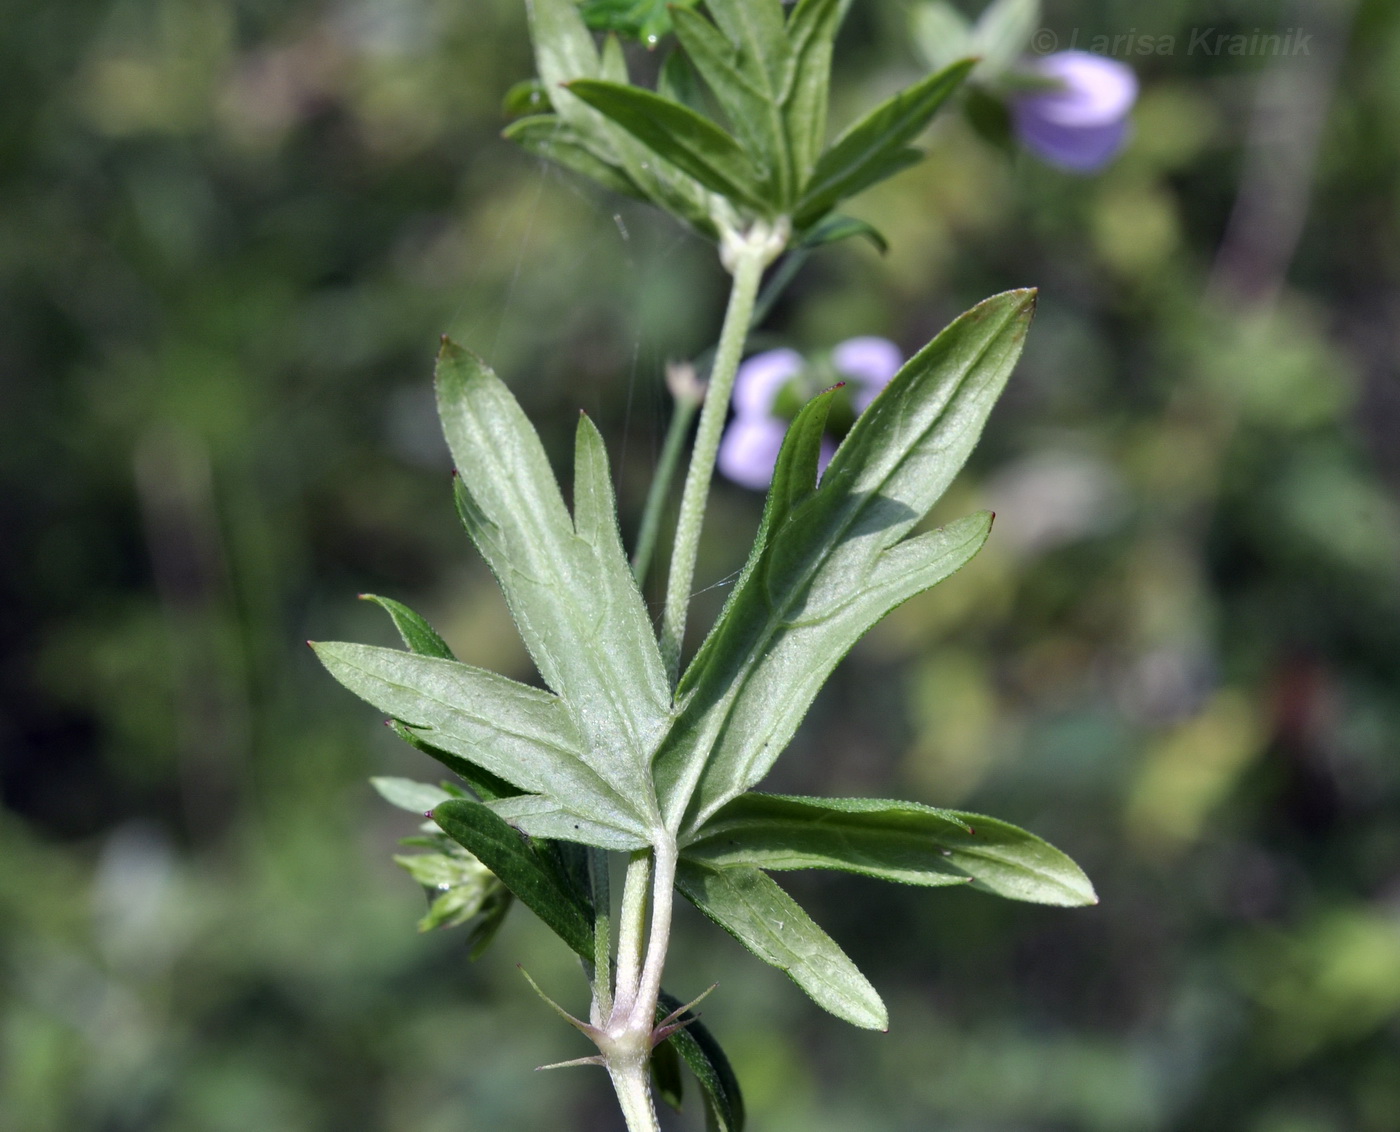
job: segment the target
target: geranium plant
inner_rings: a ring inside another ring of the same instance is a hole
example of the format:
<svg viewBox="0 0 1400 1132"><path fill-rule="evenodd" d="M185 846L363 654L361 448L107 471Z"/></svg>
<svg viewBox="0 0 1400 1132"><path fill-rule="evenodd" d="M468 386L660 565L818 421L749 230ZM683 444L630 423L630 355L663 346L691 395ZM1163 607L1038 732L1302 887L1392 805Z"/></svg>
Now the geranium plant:
<svg viewBox="0 0 1400 1132"><path fill-rule="evenodd" d="M751 482L767 484L767 500L747 563L698 652L683 658L685 622L709 490L750 328L808 251L836 238L879 233L834 211L850 196L920 159L911 144L974 67L960 58L874 108L827 144L826 105L832 47L844 0L711 0L699 6L531 0L529 9L539 80L509 100L537 111L512 123L507 135L613 190L650 200L714 241L733 288L704 385L687 365L672 370L676 415L632 560L622 544L605 442L586 415L578 421L569 508L535 431L507 387L478 356L444 340L436 374L439 415L456 464L455 501L461 524L497 579L545 687L534 688L455 660L446 642L416 613L382 597L406 649L339 643L314 645L332 675L388 716L398 735L454 772L443 785L377 779L387 799L429 818L403 865L435 895L425 926L468 923L478 953L517 899L578 954L592 987L588 1019L568 1018L594 1048L575 1063L601 1065L611 1077L629 1130L656 1130L651 1084L678 1101L681 1059L695 1072L712 1128L741 1129L744 1111L735 1075L714 1037L663 987L675 896L679 893L755 955L782 970L820 1006L861 1028L885 1029L888 1015L875 987L769 874L790 869L831 869L929 887L967 885L1004 897L1066 906L1093 903L1093 887L1069 858L1028 832L992 818L897 800L782 796L756 791L833 669L862 634L901 602L947 578L976 554L992 527L985 512L924 532L917 528L967 459L1018 357L1036 304L1033 290L987 298L901 365L894 345L867 340L839 345L827 366L839 385L802 400L798 355L750 359L748 374L769 366L766 386L748 390L731 430L757 423L783 434ZM670 476L699 407L658 631L639 590ZM654 40L675 31L655 90L632 84L617 35L598 40L588 22ZM847 430L837 447L827 435L828 415L844 399ZM609 892L609 855L627 857L620 900ZM792 411L773 415L783 386Z"/></svg>

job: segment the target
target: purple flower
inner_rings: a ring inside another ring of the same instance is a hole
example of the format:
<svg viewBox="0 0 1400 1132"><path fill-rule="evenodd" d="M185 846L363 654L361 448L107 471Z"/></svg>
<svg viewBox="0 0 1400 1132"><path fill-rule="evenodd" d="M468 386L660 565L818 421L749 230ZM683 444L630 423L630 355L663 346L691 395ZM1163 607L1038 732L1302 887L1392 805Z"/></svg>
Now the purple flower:
<svg viewBox="0 0 1400 1132"><path fill-rule="evenodd" d="M801 379L812 375L812 369L796 351L781 349L758 354L743 362L736 375L733 398L735 413L722 438L717 459L718 469L732 481L759 491L768 487L789 422L776 409L782 392L796 382L799 402L818 392L820 387L804 389ZM830 371L816 370L815 374L827 385L844 380L851 388L851 404L857 413L862 412L897 372L903 360L897 346L884 338L859 336L841 343L831 352ZM823 471L835 452L835 441L824 439L818 468Z"/></svg>
<svg viewBox="0 0 1400 1132"><path fill-rule="evenodd" d="M1030 74L1056 83L1056 87L1019 94L1011 99L1013 125L1022 144L1050 164L1075 173L1093 173L1105 165L1121 150L1129 134L1128 115L1139 91L1136 76L1129 66L1113 59L1083 51L1066 51L1046 57L1030 65Z"/></svg>

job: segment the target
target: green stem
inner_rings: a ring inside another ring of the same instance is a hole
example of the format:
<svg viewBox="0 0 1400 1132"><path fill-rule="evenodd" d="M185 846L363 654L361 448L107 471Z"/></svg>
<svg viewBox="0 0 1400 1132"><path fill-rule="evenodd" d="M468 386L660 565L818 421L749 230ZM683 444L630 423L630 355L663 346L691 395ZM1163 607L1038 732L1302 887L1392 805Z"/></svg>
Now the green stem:
<svg viewBox="0 0 1400 1132"><path fill-rule="evenodd" d="M763 272L786 244L787 227L755 224L746 234L725 234L721 256L733 276L733 283L683 491L669 574L660 640L662 658L673 685L678 675L687 613L710 483L736 374L752 317Z"/></svg>
<svg viewBox="0 0 1400 1132"><path fill-rule="evenodd" d="M678 853L675 841L669 838L663 843L659 843L654 847L651 920L645 965L642 969L630 1017L630 1028L649 1033L654 1023L664 967L669 944Z"/></svg>
<svg viewBox="0 0 1400 1132"><path fill-rule="evenodd" d="M630 1060L624 1064L618 1065L609 1062L608 1069L629 1132L661 1132L652 1096L648 1063Z"/></svg>
<svg viewBox="0 0 1400 1132"><path fill-rule="evenodd" d="M629 1011L636 995L641 975L643 941L645 932L647 895L651 874L651 850L640 850L633 853L626 872L619 921L617 967L614 1002L615 1012Z"/></svg>
<svg viewBox="0 0 1400 1132"><path fill-rule="evenodd" d="M800 245L784 257L759 295L751 319L750 329L755 330L763 323L772 307L795 278L811 253L811 249Z"/></svg>
<svg viewBox="0 0 1400 1132"><path fill-rule="evenodd" d="M592 964L593 996L590 1021L595 1025L599 1025L610 1016L612 1009L611 931L611 901L608 868L608 856L606 850L591 847L588 854L590 883L594 910L594 955Z"/></svg>
<svg viewBox="0 0 1400 1132"><path fill-rule="evenodd" d="M639 586L644 585L656 544L661 516L691 423L704 397L703 388L698 385L693 368L688 365L667 366L667 383L674 398L674 409L656 472L648 493L632 564L633 574Z"/></svg>

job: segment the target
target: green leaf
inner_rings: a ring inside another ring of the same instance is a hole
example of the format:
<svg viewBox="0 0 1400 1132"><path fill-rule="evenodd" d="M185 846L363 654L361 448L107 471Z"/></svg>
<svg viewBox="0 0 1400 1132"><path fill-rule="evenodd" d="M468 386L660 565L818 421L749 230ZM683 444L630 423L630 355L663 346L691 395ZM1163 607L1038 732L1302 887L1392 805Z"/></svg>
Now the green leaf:
<svg viewBox="0 0 1400 1132"><path fill-rule="evenodd" d="M431 745L459 755L531 794L543 794L572 812L646 843L649 826L644 809L631 797L617 792L584 759L577 731L559 698L487 671L458 663L370 646L342 643L318 643L313 646L330 673L350 690L426 738Z"/></svg>
<svg viewBox="0 0 1400 1132"><path fill-rule="evenodd" d="M653 48L659 39L671 30L671 7L692 7L699 0L582 0L580 10L588 26L596 30L614 32L640 41Z"/></svg>
<svg viewBox="0 0 1400 1132"><path fill-rule="evenodd" d="M645 200L647 195L637 186L623 169L597 156L589 146L584 136L557 115L547 114L524 118L512 123L503 130L502 136L519 144L530 153L574 171L615 192Z"/></svg>
<svg viewBox="0 0 1400 1132"><path fill-rule="evenodd" d="M712 238L716 233L705 191L694 179L656 155L613 122L565 89L573 80L607 78L626 83L626 64L618 40L609 37L601 57L573 0L530 0L528 6L537 67L554 109L572 132L558 136L552 157L610 187L632 195L631 185L646 198ZM547 144L537 125L518 137L543 147Z"/></svg>
<svg viewBox="0 0 1400 1132"><path fill-rule="evenodd" d="M1006 70L1026 52L1033 34L1041 24L1041 0L995 0L981 15L973 32L971 53L980 57L979 78L999 75Z"/></svg>
<svg viewBox="0 0 1400 1132"><path fill-rule="evenodd" d="M794 797L749 792L734 799L714 815L684 852L687 858L723 867L740 864L772 870L821 868L849 872L912 885L941 886L972 882L973 887L1014 899L1064 906L1092 905L1097 900L1089 880L1071 859L1039 838L1012 825L986 817L891 800Z"/></svg>
<svg viewBox="0 0 1400 1132"><path fill-rule="evenodd" d="M470 958L475 961L486 951L501 927L514 902L514 895L502 884L496 892L487 898L470 929L466 940Z"/></svg>
<svg viewBox="0 0 1400 1132"><path fill-rule="evenodd" d="M745 1114L741 1090L728 1058L708 1029L698 1021L690 1021L684 1028L671 1035L657 1050L667 1047L675 1048L692 1072L700 1085L706 1108L707 1126L713 1132L744 1132ZM656 1018L658 1022L683 1006L682 1001L662 991L659 997ZM689 1020L695 1017L689 1010L679 1015L679 1020Z"/></svg>
<svg viewBox="0 0 1400 1132"><path fill-rule="evenodd" d="M449 836L479 860L517 897L578 954L587 960L592 960L592 928L589 910L578 901L570 886L549 863L545 856L485 805L467 800L450 800L433 809L433 818Z"/></svg>
<svg viewBox="0 0 1400 1132"><path fill-rule="evenodd" d="M502 108L505 115L512 118L518 118L527 115L545 115L553 108L544 85L536 79L528 79L514 84L507 92L503 99Z"/></svg>
<svg viewBox="0 0 1400 1132"><path fill-rule="evenodd" d="M912 161L907 145L921 132L940 107L959 86L975 64L975 60L962 60L894 95L846 130L820 158L805 188L794 221L799 230L815 222L838 203L907 166Z"/></svg>
<svg viewBox="0 0 1400 1132"><path fill-rule="evenodd" d="M438 408L460 476L459 503L468 532L500 584L516 624L546 684L558 693L578 735L574 751L629 809L654 828L657 817L650 767L653 755L671 719L670 696L652 625L620 545L605 454L592 424L580 423L575 491L578 525L567 511L539 439L510 392L478 358L446 342L438 366ZM606 809L582 811L582 800L543 789L565 808L632 831L636 822L619 824ZM510 776L481 760L492 772Z"/></svg>
<svg viewBox="0 0 1400 1132"><path fill-rule="evenodd" d="M685 106L638 87L586 79L570 83L567 90L615 122L658 156L692 177L707 188L735 202L766 214L771 209L761 193L749 157L734 139L713 122Z"/></svg>
<svg viewBox="0 0 1400 1132"><path fill-rule="evenodd" d="M768 89L776 94L781 88L789 65L790 49L784 27L783 9L780 0L707 0L707 9L724 36L735 45L744 64L762 75Z"/></svg>
<svg viewBox="0 0 1400 1132"><path fill-rule="evenodd" d="M779 102L780 92L762 59L695 12L676 12L675 23L678 40L718 101L756 170L758 179L780 208L788 207L792 186L783 116Z"/></svg>
<svg viewBox="0 0 1400 1132"><path fill-rule="evenodd" d="M911 13L911 34L918 52L927 64L937 72L957 61L977 54L974 48L972 24L950 4L940 0L927 1L916 5Z"/></svg>
<svg viewBox="0 0 1400 1132"><path fill-rule="evenodd" d="M389 725L398 737L441 763L463 779L475 794L484 801L517 796L521 790L462 756L442 749L431 744L420 734L397 720L390 720Z"/></svg>
<svg viewBox="0 0 1400 1132"><path fill-rule="evenodd" d="M400 777L372 777L369 782L379 794L392 805L420 816L442 802L450 799L452 795L440 787Z"/></svg>
<svg viewBox="0 0 1400 1132"><path fill-rule="evenodd" d="M906 365L856 422L813 493L800 503L787 478L811 471L797 421L780 454L775 482L753 551L718 621L676 689L680 711L654 766L668 827L688 838L724 803L756 784L788 743L816 693L838 661L870 626L903 601L951 574L977 551L990 529L991 515L979 514L912 538L905 537L936 502L970 453L1019 353L1034 307L1034 292L1018 291L991 298L958 319Z"/></svg>
<svg viewBox="0 0 1400 1132"><path fill-rule="evenodd" d="M705 99L700 76L686 54L682 50L674 49L667 53L658 74L657 93L663 97L688 107L700 114L705 114Z"/></svg>
<svg viewBox="0 0 1400 1132"><path fill-rule="evenodd" d="M600 59L593 37L573 0L527 0L526 4L538 73L550 101L563 119L596 144L600 139L597 116L570 96L565 88L568 83L579 78L594 78L599 74Z"/></svg>
<svg viewBox="0 0 1400 1132"><path fill-rule="evenodd" d="M760 870L746 867L718 868L683 858L678 866L676 887L703 913L761 959L782 970L818 1004L841 1019L864 1029L887 1030L888 1016L880 996L841 949L775 882Z"/></svg>
<svg viewBox="0 0 1400 1132"><path fill-rule="evenodd" d="M460 926L480 917L498 919L504 915L512 898L507 889L483 866L471 859L476 866L475 875L470 879L465 878L462 869L454 864L454 858L439 854L430 856L394 856L394 861L408 871L430 894L429 909L416 925L419 932ZM435 876L443 878L435 883L425 883L424 878ZM469 939L477 940L480 934L475 931ZM462 859L471 858L463 850Z"/></svg>
<svg viewBox="0 0 1400 1132"><path fill-rule="evenodd" d="M406 647L416 654L444 659L455 659L450 649L427 621L403 604L391 599L371 594L362 594L359 598L375 603L389 613Z"/></svg>
<svg viewBox="0 0 1400 1132"><path fill-rule="evenodd" d="M664 1041L654 1047L651 1053L650 1067L655 1090L666 1104L678 1112L682 1110L683 1094L683 1081L680 1058L675 1046L670 1041ZM658 1020L665 1016L658 1006L657 1015Z"/></svg>
<svg viewBox="0 0 1400 1132"><path fill-rule="evenodd" d="M807 231L803 237L800 247L813 248L854 237L861 237L867 240L882 254L888 252L888 243L883 234L867 222L856 218L832 213Z"/></svg>
<svg viewBox="0 0 1400 1132"><path fill-rule="evenodd" d="M791 65L781 100L785 129L795 181L804 186L812 174L825 142L832 51L835 35L849 5L849 0L799 0L788 19L787 32L791 55Z"/></svg>
<svg viewBox="0 0 1400 1132"><path fill-rule="evenodd" d="M619 826L579 812L582 806L565 804L548 796L529 794L495 800L487 803L493 811L517 828L535 838L580 843L618 851L630 851L650 845L650 839Z"/></svg>
<svg viewBox="0 0 1400 1132"><path fill-rule="evenodd" d="M975 131L987 142L1007 154L1013 153L1017 147L1011 113L1006 101L975 86L969 88L964 104L964 111L966 118Z"/></svg>

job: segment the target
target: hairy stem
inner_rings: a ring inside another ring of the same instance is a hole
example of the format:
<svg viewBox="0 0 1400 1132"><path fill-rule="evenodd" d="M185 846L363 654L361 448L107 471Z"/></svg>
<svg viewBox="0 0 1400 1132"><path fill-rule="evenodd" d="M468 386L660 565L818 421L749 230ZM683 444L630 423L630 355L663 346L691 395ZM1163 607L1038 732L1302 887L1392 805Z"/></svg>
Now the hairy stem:
<svg viewBox="0 0 1400 1132"><path fill-rule="evenodd" d="M614 1017L618 1011L629 1011L635 998L640 980L648 887L651 875L651 854L649 850L641 850L634 853L630 859L625 877L618 929L617 970L614 999Z"/></svg>
<svg viewBox="0 0 1400 1132"><path fill-rule="evenodd" d="M612 1013L595 1037L616 1092L630 1132L654 1132L658 1128L650 1087L650 1061L661 979L669 943L675 875L678 852L674 840L667 837L652 850L636 853L629 865L625 887L618 945L618 975ZM648 885L651 889L651 916L644 963L642 953Z"/></svg>
<svg viewBox="0 0 1400 1132"><path fill-rule="evenodd" d="M763 271L785 247L788 226L756 223L744 234L726 233L720 254L734 279L685 483L672 555L660 639L662 657L673 685L678 674L687 614L708 493L735 378L752 318Z"/></svg>
<svg viewBox="0 0 1400 1132"><path fill-rule="evenodd" d="M589 873L594 915L594 955L592 965L593 997L589 1020L596 1026L609 1017L612 1011L611 916L611 900L608 869L608 856L605 850L594 847L589 849Z"/></svg>
<svg viewBox="0 0 1400 1132"><path fill-rule="evenodd" d="M607 1067L629 1132L659 1132L659 1124L651 1092L648 1062L629 1061L623 1064L615 1064L609 1060Z"/></svg>
<svg viewBox="0 0 1400 1132"><path fill-rule="evenodd" d="M654 851L654 868L651 925L645 964L642 970L628 1025L633 1029L650 1032L655 1019L663 972L669 943L678 852L673 840L665 844L658 844Z"/></svg>
<svg viewBox="0 0 1400 1132"><path fill-rule="evenodd" d="M692 366L683 363L667 367L667 382L674 400L674 410L664 442L655 475L648 493L632 563L633 574L639 586L644 586L657 540L661 517L680 458L684 442L696 413L704 397L704 390L697 380Z"/></svg>

